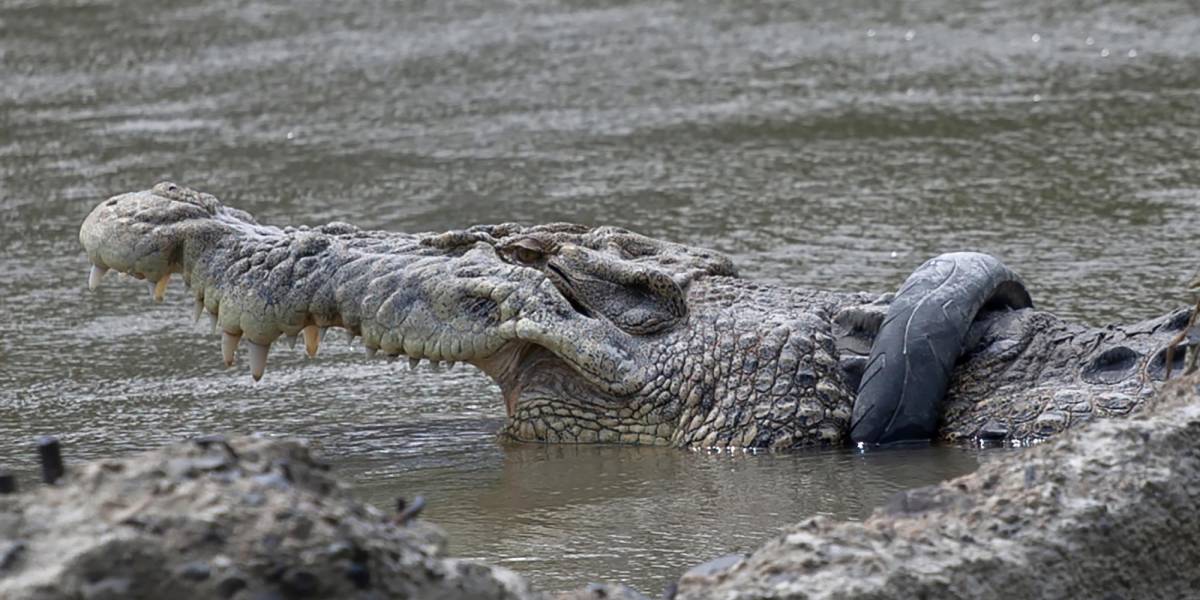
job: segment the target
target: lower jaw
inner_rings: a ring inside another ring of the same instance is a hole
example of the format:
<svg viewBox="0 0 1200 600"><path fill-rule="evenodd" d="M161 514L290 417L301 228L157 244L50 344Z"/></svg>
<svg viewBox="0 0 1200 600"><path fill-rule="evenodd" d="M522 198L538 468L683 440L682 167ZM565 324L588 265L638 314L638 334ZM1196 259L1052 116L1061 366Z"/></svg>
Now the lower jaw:
<svg viewBox="0 0 1200 600"><path fill-rule="evenodd" d="M546 444L672 445L676 424L645 422L658 418L654 411L638 411L636 401L611 395L583 379L574 367L547 349L533 344L511 345L495 355L482 367L500 386L508 418L498 436L507 442Z"/></svg>
<svg viewBox="0 0 1200 600"><path fill-rule="evenodd" d="M565 419L560 421L532 420L519 420L510 418L503 429L499 431L499 436L503 441L515 443L558 444L592 444L666 446L672 445L669 432L665 427L648 425L629 425L612 428L601 426L595 422L581 422L577 419Z"/></svg>

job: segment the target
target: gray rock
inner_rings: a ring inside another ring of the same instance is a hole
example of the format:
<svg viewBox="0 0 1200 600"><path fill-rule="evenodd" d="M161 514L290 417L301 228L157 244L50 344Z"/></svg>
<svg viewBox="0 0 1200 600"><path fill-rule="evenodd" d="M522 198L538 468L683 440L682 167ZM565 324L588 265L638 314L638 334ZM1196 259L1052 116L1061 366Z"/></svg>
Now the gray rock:
<svg viewBox="0 0 1200 600"><path fill-rule="evenodd" d="M725 570L732 567L745 558L745 555L739 554L731 554L716 558L701 564L692 567L683 574L683 577L706 577Z"/></svg>
<svg viewBox="0 0 1200 600"><path fill-rule="evenodd" d="M104 461L72 468L56 486L43 486L24 494L0 496L0 548L7 557L0 575L0 599L84 598L133 600L171 598L324 598L539 599L523 579L504 569L446 558L444 536L438 528L416 518L401 527L390 516L357 501L316 462L302 442L241 437L223 444L186 442L118 461Z"/></svg>
<svg viewBox="0 0 1200 600"><path fill-rule="evenodd" d="M591 583L583 588L557 595L555 600L649 600L648 597L627 586L617 584Z"/></svg>

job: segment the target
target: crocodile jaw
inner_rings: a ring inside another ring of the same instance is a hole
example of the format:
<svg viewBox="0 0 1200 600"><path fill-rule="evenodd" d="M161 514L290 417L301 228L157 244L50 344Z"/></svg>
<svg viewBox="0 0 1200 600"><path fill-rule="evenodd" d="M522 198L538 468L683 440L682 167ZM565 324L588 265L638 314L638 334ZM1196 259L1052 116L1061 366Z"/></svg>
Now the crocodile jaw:
<svg viewBox="0 0 1200 600"><path fill-rule="evenodd" d="M368 352L436 361L462 361L484 365L506 345L517 343L535 345L551 351L590 384L615 394L630 394L642 385L629 335L605 321L577 314L541 272L500 261L492 247L482 242L449 253L424 242L431 236L366 232L345 224L283 229L259 225L247 213L221 205L214 197L164 182L151 190L115 196L97 206L83 223L79 237L92 264L88 285L95 288L104 272L113 269L152 282L152 295L161 301L171 274L181 273L197 304L196 316L207 310L222 331L224 361L231 366L242 338L249 342L252 376L262 378L269 348L280 336L304 335L309 354L316 354L324 327L340 327L361 338Z"/></svg>
<svg viewBox="0 0 1200 600"><path fill-rule="evenodd" d="M660 403L661 396L653 393L653 384L633 394L617 395L580 377L573 367L556 354L539 345L517 341L509 344L487 359L474 363L500 386L509 420L499 434L512 441L539 443L617 443L647 445L671 445L678 425L677 419L669 415L671 406Z"/></svg>
<svg viewBox="0 0 1200 600"><path fill-rule="evenodd" d="M152 190L119 195L109 199L94 208L82 224L79 237L93 267L89 277L89 288L95 289L104 273L111 269L142 279L147 279L157 287L174 273L180 273L183 268L182 252L188 229L195 229L200 236L202 231L219 229L213 208L196 203L169 201Z"/></svg>

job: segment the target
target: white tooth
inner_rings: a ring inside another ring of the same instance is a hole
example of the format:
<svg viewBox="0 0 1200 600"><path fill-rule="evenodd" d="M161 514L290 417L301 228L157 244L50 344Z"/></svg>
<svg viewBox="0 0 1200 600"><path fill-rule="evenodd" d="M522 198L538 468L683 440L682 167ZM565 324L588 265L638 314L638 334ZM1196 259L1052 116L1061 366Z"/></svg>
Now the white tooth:
<svg viewBox="0 0 1200 600"><path fill-rule="evenodd" d="M199 300L195 300L194 304L193 315L193 319L194 323L198 322L198 321L202 314L204 309L203 303Z"/></svg>
<svg viewBox="0 0 1200 600"><path fill-rule="evenodd" d="M410 370L416 370L420 363L420 358L410 358L409 361Z"/></svg>
<svg viewBox="0 0 1200 600"><path fill-rule="evenodd" d="M378 349L370 346L365 346L365 353L368 358L373 358L376 354Z"/></svg>
<svg viewBox="0 0 1200 600"><path fill-rule="evenodd" d="M165 275L153 285L153 292L152 290L153 297L156 302L162 302L165 296L166 289L171 275L169 273Z"/></svg>
<svg viewBox="0 0 1200 600"><path fill-rule="evenodd" d="M326 336L329 327L321 327L319 331L319 337L321 342L323 342Z"/></svg>
<svg viewBox="0 0 1200 600"><path fill-rule="evenodd" d="M320 343L322 337L321 332L324 331L313 324L303 329L306 353L311 358L316 356L318 352Z"/></svg>
<svg viewBox="0 0 1200 600"><path fill-rule="evenodd" d="M269 348L269 344L263 345L248 340L249 356L252 377L256 381L260 381L265 370Z"/></svg>
<svg viewBox="0 0 1200 600"><path fill-rule="evenodd" d="M95 290L99 285L103 277L108 270L108 268L97 265L93 265L91 268L88 279L88 286L90 290Z"/></svg>
<svg viewBox="0 0 1200 600"><path fill-rule="evenodd" d="M231 334L226 331L222 331L222 351L224 363L227 367L232 367L234 363L235 353L241 336Z"/></svg>

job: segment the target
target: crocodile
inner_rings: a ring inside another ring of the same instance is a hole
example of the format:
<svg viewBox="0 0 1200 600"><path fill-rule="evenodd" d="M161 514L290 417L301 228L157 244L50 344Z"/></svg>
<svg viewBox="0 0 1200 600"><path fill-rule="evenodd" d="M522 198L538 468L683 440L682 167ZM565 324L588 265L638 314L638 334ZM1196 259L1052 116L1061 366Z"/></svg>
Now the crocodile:
<svg viewBox="0 0 1200 600"><path fill-rule="evenodd" d="M274 227L203 192L164 181L147 190L116 195L98 204L81 225L80 240L92 265L87 284L94 289L110 268L146 281L153 299L162 300L172 276L179 274L195 300L195 318L207 312L220 333L223 362L233 367L239 347L245 350L253 379L262 379L273 342L302 338L307 354L316 355L327 328L344 328L371 356L472 364L498 384L507 416L500 436L519 442L641 444L701 448L785 448L927 438L962 442L1019 443L1045 438L1089 419L1125 415L1140 405L1182 363L1184 352L1170 349L1191 325L1191 310L1178 309L1158 318L1124 326L1087 327L1034 308L1020 279L986 254L956 253L928 261L897 293L839 292L768 285L740 278L730 257L715 251L651 238L617 227L556 223L528 226L506 223L427 233L371 232L340 221L318 226ZM913 327L931 323L934 328L914 338ZM862 424L874 433L855 435Z"/></svg>

